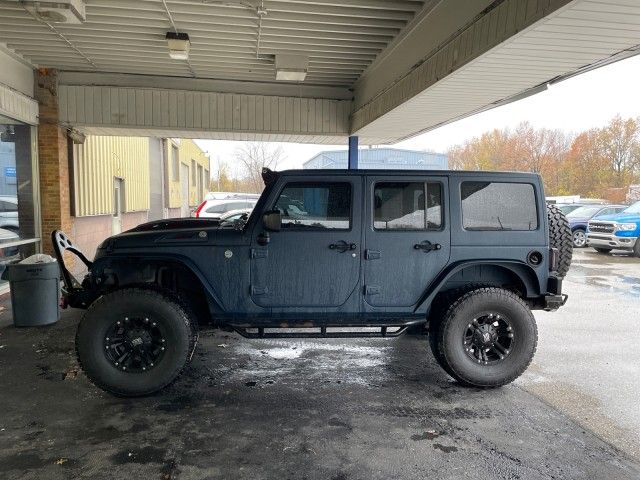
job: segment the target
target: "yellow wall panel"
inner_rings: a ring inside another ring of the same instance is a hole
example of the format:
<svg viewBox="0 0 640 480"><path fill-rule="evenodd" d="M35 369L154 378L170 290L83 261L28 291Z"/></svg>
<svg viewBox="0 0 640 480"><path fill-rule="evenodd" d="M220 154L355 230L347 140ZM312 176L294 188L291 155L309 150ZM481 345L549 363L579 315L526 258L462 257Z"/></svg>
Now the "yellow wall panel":
<svg viewBox="0 0 640 480"><path fill-rule="evenodd" d="M195 207L203 200L203 196L208 192L209 179L205 178L204 171L209 171L209 159L193 140L187 139L173 139L166 142L166 157L169 161L167 170L169 189L169 208L180 208L182 204L182 181L180 169L180 164L185 164L188 168L189 174L188 183L189 187L188 198L190 207ZM173 145L178 147L177 175L174 175L176 164L173 159ZM202 192L198 192L198 166L202 166L201 175ZM192 160L195 162L196 176L196 183L193 182Z"/></svg>
<svg viewBox="0 0 640 480"><path fill-rule="evenodd" d="M114 178L122 178L124 182L125 203L124 201L124 212L148 210L150 201L149 184L149 138L104 136L87 136L84 145L74 145L74 171L75 211L76 216L82 216L112 214L114 209L113 186Z"/></svg>

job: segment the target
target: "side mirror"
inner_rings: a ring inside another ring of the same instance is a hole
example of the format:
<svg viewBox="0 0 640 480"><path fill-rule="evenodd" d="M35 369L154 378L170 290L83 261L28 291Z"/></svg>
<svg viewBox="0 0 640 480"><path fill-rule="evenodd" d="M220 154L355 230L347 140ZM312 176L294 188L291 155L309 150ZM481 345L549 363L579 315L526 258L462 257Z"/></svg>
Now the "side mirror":
<svg viewBox="0 0 640 480"><path fill-rule="evenodd" d="M281 230L281 215L280 211L276 210L272 210L264 213L263 216L263 223L265 230L272 231L276 232Z"/></svg>

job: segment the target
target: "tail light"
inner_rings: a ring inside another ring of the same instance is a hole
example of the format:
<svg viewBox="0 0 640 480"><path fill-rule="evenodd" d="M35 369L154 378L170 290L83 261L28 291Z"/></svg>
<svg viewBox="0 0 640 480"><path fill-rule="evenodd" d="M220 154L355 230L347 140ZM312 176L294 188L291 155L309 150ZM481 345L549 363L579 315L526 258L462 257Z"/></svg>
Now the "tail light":
<svg viewBox="0 0 640 480"><path fill-rule="evenodd" d="M205 201L203 201L197 208L195 211L194 216L197 218L199 218L201 212L207 202Z"/></svg>
<svg viewBox="0 0 640 480"><path fill-rule="evenodd" d="M557 248L550 248L549 251L549 271L556 271L558 267L559 261L559 252Z"/></svg>

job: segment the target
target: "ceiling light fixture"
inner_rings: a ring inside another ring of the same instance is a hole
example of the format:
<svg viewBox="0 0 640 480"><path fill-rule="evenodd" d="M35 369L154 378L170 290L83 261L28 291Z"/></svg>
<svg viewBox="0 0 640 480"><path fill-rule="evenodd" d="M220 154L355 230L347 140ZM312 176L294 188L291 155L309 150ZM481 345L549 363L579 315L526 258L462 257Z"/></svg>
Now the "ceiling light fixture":
<svg viewBox="0 0 640 480"><path fill-rule="evenodd" d="M86 21L85 5L83 0L68 0L46 1L40 1L20 0L20 2L25 9L35 17L46 22L57 23L80 24Z"/></svg>
<svg viewBox="0 0 640 480"><path fill-rule="evenodd" d="M304 82L307 74L309 61L308 56L283 54L277 54L275 59L276 75L276 81Z"/></svg>
<svg viewBox="0 0 640 480"><path fill-rule="evenodd" d="M190 43L189 37L187 33L175 32L166 32L166 39L168 43L169 52L169 56L173 59L180 60L188 60L189 57Z"/></svg>

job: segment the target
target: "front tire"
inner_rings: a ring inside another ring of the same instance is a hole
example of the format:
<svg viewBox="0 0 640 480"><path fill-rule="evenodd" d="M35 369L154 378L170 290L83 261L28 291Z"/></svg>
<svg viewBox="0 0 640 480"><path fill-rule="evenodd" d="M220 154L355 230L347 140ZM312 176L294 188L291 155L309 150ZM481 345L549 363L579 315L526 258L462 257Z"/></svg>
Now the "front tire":
<svg viewBox="0 0 640 480"><path fill-rule="evenodd" d="M537 328L534 317L528 307L515 293L499 288L481 288L467 293L461 297L449 308L436 333L438 360L449 374L463 385L483 388L504 386L517 378L527 369L533 358L537 344Z"/></svg>
<svg viewBox="0 0 640 480"><path fill-rule="evenodd" d="M582 229L576 229L573 233L573 247L576 248L582 248L586 247L587 240L586 235L586 231Z"/></svg>
<svg viewBox="0 0 640 480"><path fill-rule="evenodd" d="M594 250L599 253L603 254L607 254L611 252L612 249L608 248L600 248L594 247Z"/></svg>
<svg viewBox="0 0 640 480"><path fill-rule="evenodd" d="M192 326L188 309L177 300L157 291L137 288L128 288L109 293L96 300L86 312L78 328L76 336L76 350L79 363L88 378L97 386L115 395L131 397L151 394L169 385L181 374L192 353L197 338Z"/></svg>

